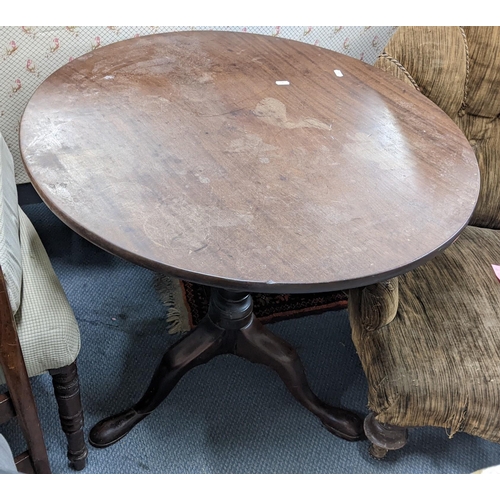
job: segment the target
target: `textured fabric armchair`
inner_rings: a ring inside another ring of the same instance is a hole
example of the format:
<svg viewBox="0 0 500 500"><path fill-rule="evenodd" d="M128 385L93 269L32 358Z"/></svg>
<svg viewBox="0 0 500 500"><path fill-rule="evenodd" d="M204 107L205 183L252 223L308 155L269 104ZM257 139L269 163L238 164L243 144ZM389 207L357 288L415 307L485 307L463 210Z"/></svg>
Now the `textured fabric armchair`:
<svg viewBox="0 0 500 500"><path fill-rule="evenodd" d="M28 446L28 452L16 457L17 468L24 472L50 472L50 467L29 379L48 371L52 378L62 426L68 441L68 458L75 469L80 470L85 466L87 454L83 433L83 417L78 378L75 361L80 348L80 334L75 317L40 239L29 219L18 205L13 160L5 142L0 134L0 388L6 384L7 391L0 395L0 425L16 415Z"/></svg>
<svg viewBox="0 0 500 500"><path fill-rule="evenodd" d="M445 428L451 437L459 431L500 443L500 283L491 266L500 263L500 27L401 27L394 34L376 63L378 67L393 74L440 106L461 128L476 153L481 173L481 189L478 204L469 225L458 239L442 254L410 273L386 282L350 291L348 306L354 342L368 380L368 405L371 412L365 420L365 431L372 444L372 454L381 458L388 450L402 447L407 440L407 427L434 426Z"/></svg>

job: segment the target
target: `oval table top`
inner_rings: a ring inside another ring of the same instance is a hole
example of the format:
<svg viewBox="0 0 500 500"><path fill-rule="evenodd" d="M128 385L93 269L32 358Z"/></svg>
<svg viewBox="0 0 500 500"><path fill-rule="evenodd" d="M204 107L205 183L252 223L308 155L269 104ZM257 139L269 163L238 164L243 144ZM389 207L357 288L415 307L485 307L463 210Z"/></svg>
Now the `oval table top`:
<svg viewBox="0 0 500 500"><path fill-rule="evenodd" d="M63 66L40 85L27 105L20 126L20 144L23 160L33 185L48 207L75 231L103 249L142 266L193 282L252 292L287 293L331 291L371 284L406 272L440 252L457 237L472 215L479 192L479 172L475 156L462 132L444 112L417 91L380 70L355 59L305 43L246 33L201 31L160 34L126 40L102 47Z"/></svg>

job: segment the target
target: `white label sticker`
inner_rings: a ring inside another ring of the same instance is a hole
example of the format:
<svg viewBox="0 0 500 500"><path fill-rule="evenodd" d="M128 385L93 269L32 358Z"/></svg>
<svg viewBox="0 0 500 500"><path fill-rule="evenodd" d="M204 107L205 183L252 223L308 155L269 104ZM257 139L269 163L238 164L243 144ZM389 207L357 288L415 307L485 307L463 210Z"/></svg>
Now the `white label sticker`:
<svg viewBox="0 0 500 500"><path fill-rule="evenodd" d="M288 81L276 81L276 85L290 85L290 82Z"/></svg>
<svg viewBox="0 0 500 500"><path fill-rule="evenodd" d="M337 69L335 70L334 71L335 75L338 77L343 77L343 73L339 70Z"/></svg>

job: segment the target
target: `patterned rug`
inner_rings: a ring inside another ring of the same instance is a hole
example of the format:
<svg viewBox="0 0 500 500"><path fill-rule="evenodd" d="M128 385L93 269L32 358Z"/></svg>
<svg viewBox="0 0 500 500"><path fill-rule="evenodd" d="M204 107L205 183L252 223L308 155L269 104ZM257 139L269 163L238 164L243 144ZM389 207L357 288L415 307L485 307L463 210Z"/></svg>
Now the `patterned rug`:
<svg viewBox="0 0 500 500"><path fill-rule="evenodd" d="M210 291L208 287L180 280L158 273L155 278L155 287L163 302L168 307L167 318L169 333L173 334L188 331L195 327L207 312L208 308ZM263 294L257 293L252 295L254 303L254 314L264 323L269 323L286 319L296 318L304 315L315 314L333 310L343 309L347 307L347 294L342 291L305 294Z"/></svg>

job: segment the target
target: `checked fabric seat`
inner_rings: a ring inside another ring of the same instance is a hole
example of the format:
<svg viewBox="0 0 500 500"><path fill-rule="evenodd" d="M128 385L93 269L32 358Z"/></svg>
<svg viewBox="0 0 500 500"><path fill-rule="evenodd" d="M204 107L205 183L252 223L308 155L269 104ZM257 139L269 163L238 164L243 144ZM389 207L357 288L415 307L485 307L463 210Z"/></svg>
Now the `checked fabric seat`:
<svg viewBox="0 0 500 500"><path fill-rule="evenodd" d="M371 453L380 458L389 450L401 448L408 439L408 428L426 426L442 427L452 436L462 431L500 444L500 284L492 266L500 264L500 27L402 27L396 30L375 65L408 83L409 91L420 91L445 111L462 130L475 152L480 169L481 181L480 197L470 224L454 243L440 255L413 271L389 281L350 291L348 304L353 340L368 381L368 405L371 412L365 420L365 431L372 444Z"/></svg>
<svg viewBox="0 0 500 500"><path fill-rule="evenodd" d="M0 425L15 416L18 420L29 450L15 458L17 469L24 472L49 473L50 468L45 445L29 378L48 371L52 377L62 428L67 437L69 463L77 470L83 469L86 463L87 451L83 434L83 419L78 376L75 362L80 348L80 332L74 315L37 232L18 204L13 159L2 136L0 135L0 388L5 387L6 391L0 395Z"/></svg>

